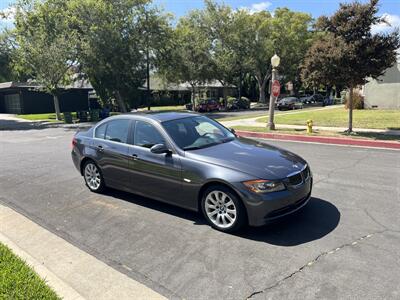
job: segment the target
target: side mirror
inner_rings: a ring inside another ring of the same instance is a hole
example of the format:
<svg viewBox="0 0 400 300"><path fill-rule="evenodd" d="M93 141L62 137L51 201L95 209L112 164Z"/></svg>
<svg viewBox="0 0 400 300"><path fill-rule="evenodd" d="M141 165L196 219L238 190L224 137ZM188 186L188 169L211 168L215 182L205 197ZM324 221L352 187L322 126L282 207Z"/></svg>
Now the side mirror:
<svg viewBox="0 0 400 300"><path fill-rule="evenodd" d="M165 144L157 144L153 145L150 149L151 152L157 154L162 154L166 153L167 154L171 153L171 150L168 149Z"/></svg>

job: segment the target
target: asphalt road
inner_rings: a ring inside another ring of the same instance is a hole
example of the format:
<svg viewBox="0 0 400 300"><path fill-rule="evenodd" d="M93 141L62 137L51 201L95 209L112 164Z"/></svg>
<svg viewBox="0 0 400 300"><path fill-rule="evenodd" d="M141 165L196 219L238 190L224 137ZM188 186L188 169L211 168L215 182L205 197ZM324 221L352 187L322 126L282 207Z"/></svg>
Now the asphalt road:
<svg viewBox="0 0 400 300"><path fill-rule="evenodd" d="M70 143L74 130L54 128L9 131L0 131L0 202L17 210L31 219L122 272L170 298L203 299L289 298L293 299L318 298L335 299L340 298L355 299L400 298L400 152L396 151L285 142L271 142L276 145L290 149L308 160L314 173L315 184L312 200L303 210L272 225L259 228L249 228L235 235L223 234L208 227L199 215L148 199L111 190L105 196L89 192L73 165L70 156Z"/></svg>

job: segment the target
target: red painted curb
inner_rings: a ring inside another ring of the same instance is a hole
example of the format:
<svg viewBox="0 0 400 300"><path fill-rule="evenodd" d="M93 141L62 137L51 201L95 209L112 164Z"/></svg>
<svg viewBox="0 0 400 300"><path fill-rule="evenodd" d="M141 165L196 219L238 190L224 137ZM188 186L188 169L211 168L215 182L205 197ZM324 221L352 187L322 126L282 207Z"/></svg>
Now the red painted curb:
<svg viewBox="0 0 400 300"><path fill-rule="evenodd" d="M336 137L323 137L307 136L286 134L266 133L259 132L241 131L237 130L236 133L237 135L245 137L251 137L272 139L292 141L312 142L329 144L348 145L383 148L394 149L400 149L400 142L386 141L380 141L360 139L356 139Z"/></svg>

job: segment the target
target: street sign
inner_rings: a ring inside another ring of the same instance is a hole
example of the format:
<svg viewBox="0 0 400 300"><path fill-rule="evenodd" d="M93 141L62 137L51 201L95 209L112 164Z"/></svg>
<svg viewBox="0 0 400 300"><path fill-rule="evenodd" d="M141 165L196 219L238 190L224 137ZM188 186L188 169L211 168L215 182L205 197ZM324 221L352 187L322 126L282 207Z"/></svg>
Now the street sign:
<svg viewBox="0 0 400 300"><path fill-rule="evenodd" d="M278 80L274 80L272 84L272 94L274 97L278 97L280 95L280 91L281 87L279 82Z"/></svg>

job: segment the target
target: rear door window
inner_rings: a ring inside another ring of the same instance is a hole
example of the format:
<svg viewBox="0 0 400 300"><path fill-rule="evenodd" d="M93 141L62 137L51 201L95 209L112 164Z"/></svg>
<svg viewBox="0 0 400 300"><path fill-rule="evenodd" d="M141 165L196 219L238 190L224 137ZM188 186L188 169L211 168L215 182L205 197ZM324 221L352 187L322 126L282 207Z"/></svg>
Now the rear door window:
<svg viewBox="0 0 400 300"><path fill-rule="evenodd" d="M95 137L97 138L104 139L106 128L108 123L104 123L106 124L103 124L99 126L95 129Z"/></svg>
<svg viewBox="0 0 400 300"><path fill-rule="evenodd" d="M106 129L105 135L105 139L108 140L121 143L127 143L129 130L130 120L124 119L126 120L122 119L120 120L116 120L108 122L108 125Z"/></svg>

